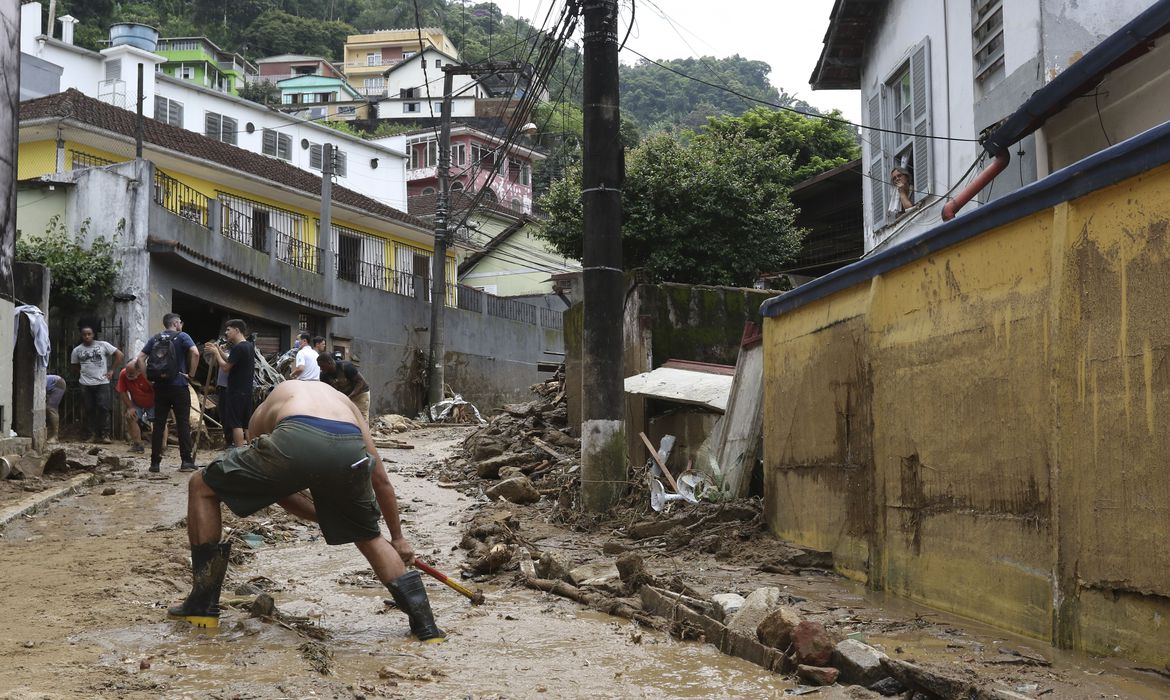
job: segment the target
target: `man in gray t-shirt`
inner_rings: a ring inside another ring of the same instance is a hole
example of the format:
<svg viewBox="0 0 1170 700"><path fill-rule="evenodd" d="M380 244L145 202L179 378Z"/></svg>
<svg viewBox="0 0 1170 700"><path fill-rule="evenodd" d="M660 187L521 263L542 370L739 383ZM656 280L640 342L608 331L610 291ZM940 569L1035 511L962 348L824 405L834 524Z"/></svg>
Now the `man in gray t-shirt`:
<svg viewBox="0 0 1170 700"><path fill-rule="evenodd" d="M108 342L95 339L95 333L92 327L84 326L80 328L82 342L72 350L70 363L78 374L82 392L82 398L92 439L99 444L109 444L109 421L111 401L110 390L110 381L114 373L113 368L120 366L123 360L123 353Z"/></svg>

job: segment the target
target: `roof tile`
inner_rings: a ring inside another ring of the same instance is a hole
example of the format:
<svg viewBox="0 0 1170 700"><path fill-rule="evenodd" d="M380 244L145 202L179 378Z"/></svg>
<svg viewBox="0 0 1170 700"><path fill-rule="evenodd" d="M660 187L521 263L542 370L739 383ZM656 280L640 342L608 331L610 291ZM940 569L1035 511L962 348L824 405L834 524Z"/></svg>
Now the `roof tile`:
<svg viewBox="0 0 1170 700"><path fill-rule="evenodd" d="M320 196L321 178L283 161L215 140L201 134L144 117L144 142L205 160L296 189L313 196ZM125 136L135 137L135 113L100 101L72 88L63 92L23 102L20 106L20 122L53 117L67 118ZM341 186L334 186L332 201L428 231L431 227L423 220Z"/></svg>

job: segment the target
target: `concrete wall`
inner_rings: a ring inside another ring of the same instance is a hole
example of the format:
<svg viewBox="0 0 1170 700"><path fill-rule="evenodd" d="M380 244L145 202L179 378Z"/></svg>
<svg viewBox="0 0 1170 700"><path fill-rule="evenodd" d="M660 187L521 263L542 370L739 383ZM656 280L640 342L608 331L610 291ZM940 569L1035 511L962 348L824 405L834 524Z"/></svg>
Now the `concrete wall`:
<svg viewBox="0 0 1170 700"><path fill-rule="evenodd" d="M1170 433L1170 326L1166 320L1170 168L1161 166L1084 195L1037 210L923 256L907 255L904 263L765 320L764 464L767 521L775 535L833 553L839 570L876 588L1064 646L1161 665L1169 642L1170 551L1164 544L1170 528L1170 472L1164 468Z"/></svg>
<svg viewBox="0 0 1170 700"><path fill-rule="evenodd" d="M116 317L126 325L126 351L132 357L150 336L162 329L162 316L173 309L177 292L242 314L245 319L258 319L297 330L301 313L329 316L310 301L321 300L350 311L329 321L329 334L349 339L351 352L360 358L362 371L373 388L372 411L414 414L422 407L418 354L427 352L430 308L421 284L412 298L287 266L266 253L240 244L152 203L149 190L136 184L153 181L149 162L132 161L114 166L77 171L64 202L64 225L76 232L88 218L88 236L116 236L123 268L118 291L135 299L115 305ZM484 411L529 397L529 386L541 379L537 363L558 361L564 346L560 330L542 327L538 316L535 324L488 315L485 311L471 311L448 307L445 315L446 379L453 389ZM158 239L179 241L188 252L175 252L157 244ZM251 278L275 283L283 289L266 289L247 281ZM148 238L156 240L153 250L148 245Z"/></svg>
<svg viewBox="0 0 1170 700"><path fill-rule="evenodd" d="M751 321L760 322L759 305L772 293L753 289L663 283L659 284L639 284L626 295L623 328L624 341L623 376L627 377L651 370L670 358L729 365L736 365L745 323ZM576 431L581 421L581 357L583 337L583 304L579 303L563 313L568 412L570 428ZM640 443L636 430L627 430L627 439L632 435L631 455ZM634 284L634 273L627 273L627 283Z"/></svg>

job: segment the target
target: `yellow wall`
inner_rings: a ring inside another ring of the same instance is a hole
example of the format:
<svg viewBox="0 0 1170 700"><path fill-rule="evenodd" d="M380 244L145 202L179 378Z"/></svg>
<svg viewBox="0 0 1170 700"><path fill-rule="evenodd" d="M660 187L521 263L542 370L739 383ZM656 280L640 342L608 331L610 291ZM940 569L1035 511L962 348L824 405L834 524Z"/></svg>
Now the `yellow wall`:
<svg viewBox="0 0 1170 700"><path fill-rule="evenodd" d="M1061 645L1162 664L1170 639L1170 470L1170 312L1169 169L1164 167L971 238L765 322L765 488L769 526L779 536L834 553L838 569L875 587Z"/></svg>
<svg viewBox="0 0 1170 700"><path fill-rule="evenodd" d="M304 242L319 246L316 219L320 212L289 204L271 196L278 192L271 188L257 187L261 193L228 187L169 168L162 168L163 172L213 200L220 191L303 215L306 219ZM19 145L18 160L19 179L32 178L56 172L56 146L53 140L23 142ZM386 267L394 267L393 243L400 243L429 251L433 251L433 246L397 237L389 233L335 218L334 223L386 240ZM127 161L127 157L96 149L88 145L66 141L65 168L71 169L70 149L116 162ZM449 254L448 268L454 269L454 251Z"/></svg>

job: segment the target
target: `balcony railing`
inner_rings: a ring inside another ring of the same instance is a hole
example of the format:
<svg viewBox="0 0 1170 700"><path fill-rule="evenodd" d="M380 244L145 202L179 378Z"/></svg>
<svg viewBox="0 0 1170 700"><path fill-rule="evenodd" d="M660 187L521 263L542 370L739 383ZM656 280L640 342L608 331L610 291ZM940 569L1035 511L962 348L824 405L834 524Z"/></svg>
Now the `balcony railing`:
<svg viewBox="0 0 1170 700"><path fill-rule="evenodd" d="M307 229L308 221L303 215L237 196L221 192L219 196L223 212L222 235L257 250L270 251L270 243L279 242L277 236L283 235L292 241L303 242L303 234ZM295 264L293 260L303 261L310 258L293 258L290 252L284 262ZM277 250L277 254L285 252L293 246ZM319 271L319 255L313 271Z"/></svg>
<svg viewBox="0 0 1170 700"><path fill-rule="evenodd" d="M278 260L294 267L316 273L320 272L321 249L317 246L313 245L283 232L278 232L276 238L276 256Z"/></svg>
<svg viewBox="0 0 1170 700"><path fill-rule="evenodd" d="M486 295L487 301L487 314L496 317L533 324L537 323L537 307L531 304L514 300L498 297L491 295Z"/></svg>
<svg viewBox="0 0 1170 700"><path fill-rule="evenodd" d="M457 285L455 292L457 308L475 312L483 312L485 293L481 290L463 285Z"/></svg>
<svg viewBox="0 0 1170 700"><path fill-rule="evenodd" d="M540 307L540 324L543 328L559 330L563 329L563 313L546 307Z"/></svg>
<svg viewBox="0 0 1170 700"><path fill-rule="evenodd" d="M71 169L76 170L93 167L102 167L114 164L116 161L111 160L91 154L71 149L70 154Z"/></svg>
<svg viewBox="0 0 1170 700"><path fill-rule="evenodd" d="M154 201L166 209L182 217L195 222L205 227L209 227L209 218L210 198L160 170L156 169L154 179Z"/></svg>

